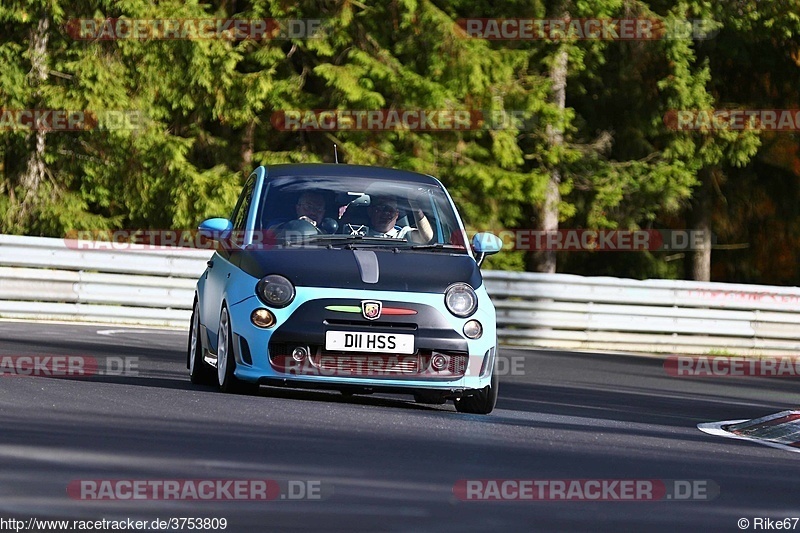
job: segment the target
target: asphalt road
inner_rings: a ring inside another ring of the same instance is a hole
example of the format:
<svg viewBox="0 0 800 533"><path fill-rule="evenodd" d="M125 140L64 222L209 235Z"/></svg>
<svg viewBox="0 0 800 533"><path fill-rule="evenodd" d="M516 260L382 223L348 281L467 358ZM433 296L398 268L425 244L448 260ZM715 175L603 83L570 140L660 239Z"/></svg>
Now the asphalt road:
<svg viewBox="0 0 800 533"><path fill-rule="evenodd" d="M0 362L4 356L90 356L107 374L75 379L60 377L0 377L0 517L84 520L147 520L181 517L225 517L230 531L322 530L327 531L676 531L739 531L737 519L771 518L800 517L797 495L800 454L703 434L695 426L701 422L753 418L800 406L800 382L788 378L670 378L657 358L501 349L504 358L516 358L517 374L502 376L498 409L489 416L457 414L452 406L421 406L398 396L345 397L336 393L261 388L257 396L228 395L189 383L184 363L187 333L94 326L0 322ZM589 480L705 480L719 486L719 496L711 500L609 501L461 501L453 495L458 481L484 479ZM67 490L84 480L248 480L319 481L322 499L258 501L86 500ZM131 365L127 375L113 375L126 360Z"/></svg>

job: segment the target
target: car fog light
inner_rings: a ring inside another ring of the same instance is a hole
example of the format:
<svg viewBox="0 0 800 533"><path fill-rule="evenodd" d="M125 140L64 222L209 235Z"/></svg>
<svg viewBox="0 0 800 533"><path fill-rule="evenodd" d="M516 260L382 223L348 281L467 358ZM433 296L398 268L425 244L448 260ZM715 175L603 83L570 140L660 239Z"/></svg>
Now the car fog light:
<svg viewBox="0 0 800 533"><path fill-rule="evenodd" d="M292 354L293 361L300 362L304 361L309 354L309 349L304 346L298 346L293 349Z"/></svg>
<svg viewBox="0 0 800 533"><path fill-rule="evenodd" d="M476 320L471 320L466 322L464 326L463 331L466 336L471 339L479 339L482 335L482 326L480 322Z"/></svg>
<svg viewBox="0 0 800 533"><path fill-rule="evenodd" d="M447 368L450 359L446 356L441 354L437 354L432 357L431 362L432 367L436 370L439 371L443 370Z"/></svg>
<svg viewBox="0 0 800 533"><path fill-rule="evenodd" d="M265 309L255 309L251 314L251 322L256 326L262 328L269 328L273 326L276 321L275 317L269 310Z"/></svg>

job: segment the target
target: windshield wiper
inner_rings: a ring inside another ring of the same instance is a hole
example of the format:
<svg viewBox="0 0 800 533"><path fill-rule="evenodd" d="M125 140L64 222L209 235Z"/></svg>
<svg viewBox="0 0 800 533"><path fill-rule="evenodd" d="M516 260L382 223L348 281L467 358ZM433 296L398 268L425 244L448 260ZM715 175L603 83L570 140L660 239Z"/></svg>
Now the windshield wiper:
<svg viewBox="0 0 800 533"><path fill-rule="evenodd" d="M287 246L302 246L310 244L326 245L329 247L336 245L344 245L343 247L349 249L353 249L357 246L383 246L390 245L395 246L400 243L404 243L407 241L382 237L355 235L323 235L306 236L302 238L291 240L286 243Z"/></svg>
<svg viewBox="0 0 800 533"><path fill-rule="evenodd" d="M313 242L320 241L334 243L343 243L356 242L360 243L385 242L389 239L382 237L378 237L359 235L317 235L315 236L311 236L304 240L304 242Z"/></svg>
<svg viewBox="0 0 800 533"><path fill-rule="evenodd" d="M424 244L414 245L409 248L415 250L434 250L457 251L465 253L467 252L466 247L445 243L435 243L431 244Z"/></svg>

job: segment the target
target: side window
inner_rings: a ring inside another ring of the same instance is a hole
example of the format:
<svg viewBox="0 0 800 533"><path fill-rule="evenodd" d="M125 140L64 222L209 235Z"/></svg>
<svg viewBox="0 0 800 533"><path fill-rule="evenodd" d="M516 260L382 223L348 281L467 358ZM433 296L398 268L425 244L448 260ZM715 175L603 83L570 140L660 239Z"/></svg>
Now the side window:
<svg viewBox="0 0 800 533"><path fill-rule="evenodd" d="M244 232L248 216L253 195L256 175L254 174L249 178L244 187L231 218L233 229L232 241L237 246L242 246L244 239Z"/></svg>

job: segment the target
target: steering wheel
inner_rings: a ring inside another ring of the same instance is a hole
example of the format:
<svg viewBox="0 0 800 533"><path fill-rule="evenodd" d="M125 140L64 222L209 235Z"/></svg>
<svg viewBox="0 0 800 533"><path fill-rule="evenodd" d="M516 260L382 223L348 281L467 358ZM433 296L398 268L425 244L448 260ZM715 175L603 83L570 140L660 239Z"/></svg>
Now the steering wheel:
<svg viewBox="0 0 800 533"><path fill-rule="evenodd" d="M298 219L288 221L277 226L275 230L278 237L284 240L309 237L319 235L323 233L319 228L307 220Z"/></svg>

